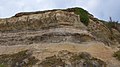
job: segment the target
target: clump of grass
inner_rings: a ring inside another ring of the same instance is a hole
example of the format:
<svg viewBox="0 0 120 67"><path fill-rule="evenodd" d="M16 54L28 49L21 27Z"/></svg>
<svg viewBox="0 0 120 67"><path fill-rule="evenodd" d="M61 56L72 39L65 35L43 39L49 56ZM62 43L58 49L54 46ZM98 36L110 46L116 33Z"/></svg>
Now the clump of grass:
<svg viewBox="0 0 120 67"><path fill-rule="evenodd" d="M114 57L120 61L120 50L116 52L113 54Z"/></svg>
<svg viewBox="0 0 120 67"><path fill-rule="evenodd" d="M6 65L2 64L0 64L0 67L6 67Z"/></svg>

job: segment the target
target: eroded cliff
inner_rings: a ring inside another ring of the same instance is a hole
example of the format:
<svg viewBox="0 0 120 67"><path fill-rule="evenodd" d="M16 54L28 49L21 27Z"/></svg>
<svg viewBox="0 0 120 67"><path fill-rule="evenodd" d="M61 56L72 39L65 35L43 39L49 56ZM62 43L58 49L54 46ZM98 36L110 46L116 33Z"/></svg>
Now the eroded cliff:
<svg viewBox="0 0 120 67"><path fill-rule="evenodd" d="M28 12L19 13L14 16L10 18L0 19L0 65L10 67L114 67L119 67L120 65L119 61L115 58L113 56L114 52L120 49L118 47L120 44L120 36L119 27L118 25L118 29L112 28L111 29L102 21L94 17L82 8L70 8L68 9L50 10L46 11Z"/></svg>

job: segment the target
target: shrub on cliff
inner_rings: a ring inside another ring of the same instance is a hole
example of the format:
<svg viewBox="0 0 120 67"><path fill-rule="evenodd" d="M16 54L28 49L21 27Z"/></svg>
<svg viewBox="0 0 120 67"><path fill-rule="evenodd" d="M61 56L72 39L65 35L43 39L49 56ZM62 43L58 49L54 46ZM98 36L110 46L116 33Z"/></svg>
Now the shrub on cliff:
<svg viewBox="0 0 120 67"><path fill-rule="evenodd" d="M0 63L0 67L7 67L5 65L1 64Z"/></svg>
<svg viewBox="0 0 120 67"><path fill-rule="evenodd" d="M114 57L120 61L120 50L116 52L113 54Z"/></svg>
<svg viewBox="0 0 120 67"><path fill-rule="evenodd" d="M65 11L73 12L78 15L80 16L80 18L81 22L87 26L89 22L89 16L88 15L89 13L85 10L81 8L75 7L77 8L70 8Z"/></svg>
<svg viewBox="0 0 120 67"><path fill-rule="evenodd" d="M34 57L30 55L32 54L27 51L29 50L25 50L14 54L4 54L0 55L0 67L10 67L8 66L13 67L30 67L38 62L38 60ZM27 61L26 62L26 60L27 60Z"/></svg>

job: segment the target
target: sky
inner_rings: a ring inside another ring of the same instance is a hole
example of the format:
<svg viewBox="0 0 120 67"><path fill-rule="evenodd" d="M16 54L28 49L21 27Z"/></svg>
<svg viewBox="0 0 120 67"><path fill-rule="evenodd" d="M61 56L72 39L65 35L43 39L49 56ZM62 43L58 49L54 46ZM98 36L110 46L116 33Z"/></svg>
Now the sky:
<svg viewBox="0 0 120 67"><path fill-rule="evenodd" d="M22 12L40 11L46 10L57 9L61 9L75 7L81 7L83 8L96 17L100 19L108 21L110 16L111 17L113 17L111 18L115 21L120 21L120 0L0 0L0 18L7 18L13 16L17 13Z"/></svg>

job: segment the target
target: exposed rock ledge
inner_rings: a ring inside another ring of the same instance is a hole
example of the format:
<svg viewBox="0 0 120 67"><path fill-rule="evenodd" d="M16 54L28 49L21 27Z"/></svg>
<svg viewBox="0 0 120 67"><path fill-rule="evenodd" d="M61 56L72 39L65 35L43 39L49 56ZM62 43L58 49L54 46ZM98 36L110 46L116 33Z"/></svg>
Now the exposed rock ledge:
<svg viewBox="0 0 120 67"><path fill-rule="evenodd" d="M13 30L11 31L27 30L34 30L47 29L54 28L58 28L63 27L61 28L66 27L71 27L78 28L83 30L87 29L86 25L85 27L84 24L81 23L80 18L79 16L71 12L61 11L58 10L58 11L47 12L43 13L36 14L24 15L19 17L15 17L3 19L0 19L0 31L9 31Z"/></svg>
<svg viewBox="0 0 120 67"><path fill-rule="evenodd" d="M27 45L37 43L53 43L68 42L66 41L70 42L79 43L84 42L91 41L95 40L93 36L87 31L87 27L80 21L80 19L79 15L77 15L71 12L62 11L60 10L55 10L57 11L53 11L41 13L36 14L36 13L25 15L24 14L20 16L14 17L3 19L0 20L0 37L1 35L0 41L0 45L16 45L25 44Z"/></svg>
<svg viewBox="0 0 120 67"><path fill-rule="evenodd" d="M1 36L0 41L0 45L26 45L40 43L54 43L67 42L80 43L84 42L93 41L95 40L95 37L89 33L89 32L85 30L81 30L73 28L57 28L53 29L42 30L36 31L26 31L15 33L0 33L0 38Z"/></svg>

